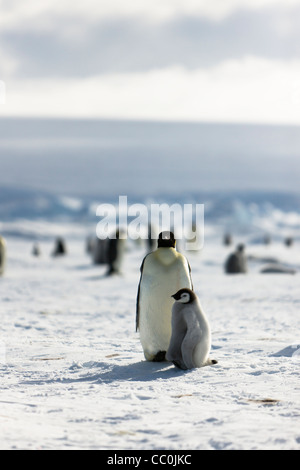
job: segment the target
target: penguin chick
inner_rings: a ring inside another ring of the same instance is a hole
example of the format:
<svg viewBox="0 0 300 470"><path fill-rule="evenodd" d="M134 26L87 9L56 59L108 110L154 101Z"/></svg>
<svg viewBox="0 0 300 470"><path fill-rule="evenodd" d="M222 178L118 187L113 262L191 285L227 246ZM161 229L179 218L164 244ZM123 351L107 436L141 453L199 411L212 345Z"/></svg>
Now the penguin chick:
<svg viewBox="0 0 300 470"><path fill-rule="evenodd" d="M211 330L207 319L202 309L198 298L193 290L185 288L180 290L172 296L175 300L172 310L172 334L170 344L167 352L166 359L171 362L177 367L185 370L189 369L202 367L208 365L216 364L217 362L208 358L211 347Z"/></svg>

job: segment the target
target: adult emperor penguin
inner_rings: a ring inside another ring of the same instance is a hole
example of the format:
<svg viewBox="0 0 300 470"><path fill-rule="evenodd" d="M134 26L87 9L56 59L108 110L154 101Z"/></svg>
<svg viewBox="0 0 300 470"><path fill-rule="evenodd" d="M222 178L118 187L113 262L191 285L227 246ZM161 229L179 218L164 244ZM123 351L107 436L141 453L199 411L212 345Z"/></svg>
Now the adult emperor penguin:
<svg viewBox="0 0 300 470"><path fill-rule="evenodd" d="M227 259L225 263L225 272L228 274L236 274L243 273L243 274L247 273L248 268L247 267L247 258L245 254L245 247L243 244L239 244L241 245L238 245L235 252L230 255Z"/></svg>
<svg viewBox="0 0 300 470"><path fill-rule="evenodd" d="M140 333L140 339L146 360L156 362L165 360L165 356L170 342L172 331L171 323L172 319L172 309L174 301L171 296L180 289L185 287L193 289L190 266L186 258L175 249L176 241L172 232L162 232L159 236L157 249L144 258L141 268L141 274L137 298L136 328Z"/></svg>
<svg viewBox="0 0 300 470"><path fill-rule="evenodd" d="M125 253L126 247L126 240L122 235L124 234L118 228L115 233L113 238L109 239L107 245L107 251L106 255L108 266L107 276L110 276L114 274L120 274Z"/></svg>
<svg viewBox="0 0 300 470"><path fill-rule="evenodd" d="M175 366L184 370L201 367L208 365L216 364L217 361L208 359L211 347L211 332L209 323L201 306L198 298L194 291L185 288L180 290L172 296L175 300L172 311L172 335L168 351L166 357L168 361L173 362Z"/></svg>
<svg viewBox="0 0 300 470"><path fill-rule="evenodd" d="M0 236L0 275L1 277L4 273L6 261L6 243L3 237Z"/></svg>

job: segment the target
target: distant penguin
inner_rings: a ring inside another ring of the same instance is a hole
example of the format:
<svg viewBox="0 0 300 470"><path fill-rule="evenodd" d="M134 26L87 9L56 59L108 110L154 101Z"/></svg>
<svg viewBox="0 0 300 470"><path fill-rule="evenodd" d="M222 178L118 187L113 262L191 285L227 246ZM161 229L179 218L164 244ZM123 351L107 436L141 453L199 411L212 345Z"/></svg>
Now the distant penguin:
<svg viewBox="0 0 300 470"><path fill-rule="evenodd" d="M91 253L94 264L99 265L107 264L107 247L109 240L107 239L102 239L96 238L91 246Z"/></svg>
<svg viewBox="0 0 300 470"><path fill-rule="evenodd" d="M155 238L153 238L153 232L154 230L150 223L148 226L147 239L147 247L149 252L152 252L155 248Z"/></svg>
<svg viewBox="0 0 300 470"><path fill-rule="evenodd" d="M66 254L67 252L66 246L64 241L61 237L57 238L54 251L52 254L53 257L62 256Z"/></svg>
<svg viewBox="0 0 300 470"><path fill-rule="evenodd" d="M39 257L41 255L41 251L39 246L38 244L34 244L32 251L32 255L36 257Z"/></svg>
<svg viewBox="0 0 300 470"><path fill-rule="evenodd" d="M5 238L0 237L0 276L3 276L4 274L6 262L6 243L4 239Z"/></svg>
<svg viewBox="0 0 300 470"><path fill-rule="evenodd" d="M88 236L86 240L86 243L85 250L87 254L92 255L95 245L95 240L94 236Z"/></svg>
<svg viewBox="0 0 300 470"><path fill-rule="evenodd" d="M117 229L115 237L108 240L107 245L107 252L106 257L108 268L107 275L109 276L115 274L120 274L124 257L125 251L125 239L119 235L121 235L121 231Z"/></svg>
<svg viewBox="0 0 300 470"><path fill-rule="evenodd" d="M294 241L292 237L289 237L285 238L284 242L287 247L291 247L292 246Z"/></svg>
<svg viewBox="0 0 300 470"><path fill-rule="evenodd" d="M172 335L169 347L167 352L166 359L171 362L177 367L184 370L202 367L208 365L216 364L217 361L208 359L211 348L211 332L209 323L203 311L198 298L194 291L185 288L180 290L172 296L175 300L172 311Z"/></svg>
<svg viewBox="0 0 300 470"><path fill-rule="evenodd" d="M228 274L233 274L246 273L248 269L247 268L247 261L246 256L244 252L245 248L243 244L239 244L241 245L238 245L236 251L230 255L226 261L225 266L225 272Z"/></svg>
<svg viewBox="0 0 300 470"><path fill-rule="evenodd" d="M223 240L224 246L228 246L232 245L233 239L232 241L232 236L228 233L227 232L224 236Z"/></svg>
<svg viewBox="0 0 300 470"><path fill-rule="evenodd" d="M144 258L141 268L141 274L137 297L136 328L140 333L140 339L146 360L151 361L163 361L170 342L172 331L171 323L172 319L172 307L174 302L171 296L180 289L186 287L192 289L191 269L187 259L175 250L176 242L172 232L162 232L159 236L157 249Z"/></svg>
<svg viewBox="0 0 300 470"><path fill-rule="evenodd" d="M263 241L265 245L270 245L271 243L271 236L267 234L264 236L264 237Z"/></svg>
<svg viewBox="0 0 300 470"><path fill-rule="evenodd" d="M297 272L295 269L289 268L279 264L271 264L262 268L260 272L263 274L289 274L293 275L297 273Z"/></svg>

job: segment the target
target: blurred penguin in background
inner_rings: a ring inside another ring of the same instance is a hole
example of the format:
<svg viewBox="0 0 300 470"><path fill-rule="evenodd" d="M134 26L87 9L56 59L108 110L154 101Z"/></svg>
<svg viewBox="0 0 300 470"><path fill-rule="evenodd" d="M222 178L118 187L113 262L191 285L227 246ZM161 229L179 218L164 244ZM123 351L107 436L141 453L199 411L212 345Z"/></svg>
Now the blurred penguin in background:
<svg viewBox="0 0 300 470"><path fill-rule="evenodd" d="M0 236L0 276L3 276L4 274L6 262L6 243L3 237Z"/></svg>
<svg viewBox="0 0 300 470"><path fill-rule="evenodd" d="M106 255L106 262L108 265L107 277L116 274L121 274L121 271L125 253L126 247L126 241L122 235L124 233L118 229L116 231L116 236L112 238L107 240Z"/></svg>
<svg viewBox="0 0 300 470"><path fill-rule="evenodd" d="M224 236L223 241L224 246L228 246L232 245L233 242L232 237L230 233L226 233Z"/></svg>
<svg viewBox="0 0 300 470"><path fill-rule="evenodd" d="M53 257L56 257L65 255L67 252L66 246L64 240L60 237L58 238L57 238L55 246L54 251L52 254Z"/></svg>
<svg viewBox="0 0 300 470"><path fill-rule="evenodd" d="M284 242L287 247L291 247L292 246L294 241L292 237L286 237L284 241Z"/></svg>
<svg viewBox="0 0 300 470"><path fill-rule="evenodd" d="M92 257L94 265L102 265L107 264L107 248L109 240L107 239L102 239L96 238L91 246L90 253Z"/></svg>
<svg viewBox="0 0 300 470"><path fill-rule="evenodd" d="M32 255L36 257L40 257L41 255L41 251L39 246L36 242L36 244L34 244L32 251Z"/></svg>
<svg viewBox="0 0 300 470"><path fill-rule="evenodd" d="M226 260L225 267L225 272L228 274L243 274L247 273L248 270L247 265L247 259L245 253L245 247L243 244L239 244L241 245L238 245L235 252L229 255L228 259Z"/></svg>
<svg viewBox="0 0 300 470"><path fill-rule="evenodd" d="M85 250L87 254L92 255L95 245L95 237L93 236L88 236L86 240L86 245Z"/></svg>
<svg viewBox="0 0 300 470"><path fill-rule="evenodd" d="M151 224L148 225L147 240L147 246L148 252L152 252L156 248L157 238L155 239L153 236L154 229L153 228L151 225Z"/></svg>

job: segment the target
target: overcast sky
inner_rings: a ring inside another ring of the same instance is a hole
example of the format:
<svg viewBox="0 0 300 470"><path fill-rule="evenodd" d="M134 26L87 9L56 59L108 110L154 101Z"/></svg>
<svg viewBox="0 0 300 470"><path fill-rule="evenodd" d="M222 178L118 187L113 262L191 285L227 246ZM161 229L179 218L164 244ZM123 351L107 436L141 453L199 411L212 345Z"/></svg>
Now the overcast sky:
<svg viewBox="0 0 300 470"><path fill-rule="evenodd" d="M187 120L300 124L300 0L83 0L76 2L72 0L0 0L0 80L5 83L7 101L3 104L4 85L0 86L0 116L88 117L174 120Z"/></svg>

